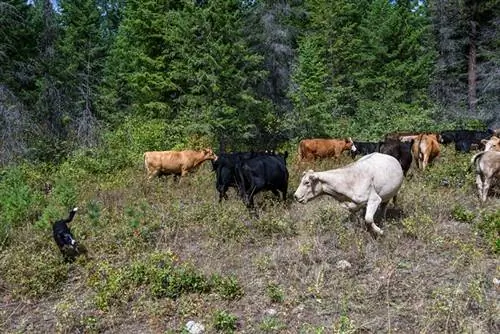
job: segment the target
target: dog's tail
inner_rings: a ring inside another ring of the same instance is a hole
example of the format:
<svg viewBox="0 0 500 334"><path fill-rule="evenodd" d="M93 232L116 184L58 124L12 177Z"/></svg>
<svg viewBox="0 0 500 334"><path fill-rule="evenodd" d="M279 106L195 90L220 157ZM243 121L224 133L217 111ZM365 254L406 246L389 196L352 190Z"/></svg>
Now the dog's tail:
<svg viewBox="0 0 500 334"><path fill-rule="evenodd" d="M69 216L66 220L65 222L68 223L70 223L73 219L78 209L78 207L75 207L70 211Z"/></svg>

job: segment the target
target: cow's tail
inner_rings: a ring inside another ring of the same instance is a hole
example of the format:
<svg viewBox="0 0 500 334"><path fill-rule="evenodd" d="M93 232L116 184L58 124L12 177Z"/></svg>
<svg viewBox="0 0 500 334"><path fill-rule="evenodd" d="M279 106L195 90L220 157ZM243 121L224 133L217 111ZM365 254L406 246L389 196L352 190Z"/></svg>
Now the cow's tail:
<svg viewBox="0 0 500 334"><path fill-rule="evenodd" d="M471 163L469 166L468 171L472 170L471 169L473 165L474 166L474 170L476 174L479 174L480 172L479 162L481 157L483 156L486 151L482 151L474 155L471 159Z"/></svg>

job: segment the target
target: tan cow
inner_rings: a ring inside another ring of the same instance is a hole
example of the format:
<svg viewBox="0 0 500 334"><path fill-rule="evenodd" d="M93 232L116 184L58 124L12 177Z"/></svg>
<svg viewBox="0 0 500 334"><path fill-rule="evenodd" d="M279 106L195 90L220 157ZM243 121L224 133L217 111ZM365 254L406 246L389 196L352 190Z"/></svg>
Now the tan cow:
<svg viewBox="0 0 500 334"><path fill-rule="evenodd" d="M304 161L309 161L313 160L317 158L340 157L341 153L348 150L356 151L356 148L351 138L344 139L305 139L300 141L298 148L298 152L299 162Z"/></svg>
<svg viewBox="0 0 500 334"><path fill-rule="evenodd" d="M481 143L485 145L485 147L484 151L500 151L500 138L495 136L493 136L488 140L485 139L481 140Z"/></svg>
<svg viewBox="0 0 500 334"><path fill-rule="evenodd" d="M493 184L500 179L500 152L494 151L482 151L473 156L471 160L471 164L474 165L476 173L476 182L478 189L480 199L483 203L487 200L488 191L492 184Z"/></svg>
<svg viewBox="0 0 500 334"><path fill-rule="evenodd" d="M148 180L155 176L174 174L175 175L185 176L187 173L196 168L206 160L215 160L218 158L210 148L206 148L199 151L192 150L176 151L153 151L144 153L144 162L147 173Z"/></svg>
<svg viewBox="0 0 500 334"><path fill-rule="evenodd" d="M426 166L434 160L440 153L439 137L435 134L420 134L414 141L412 148L412 153L415 160L418 168L425 170Z"/></svg>

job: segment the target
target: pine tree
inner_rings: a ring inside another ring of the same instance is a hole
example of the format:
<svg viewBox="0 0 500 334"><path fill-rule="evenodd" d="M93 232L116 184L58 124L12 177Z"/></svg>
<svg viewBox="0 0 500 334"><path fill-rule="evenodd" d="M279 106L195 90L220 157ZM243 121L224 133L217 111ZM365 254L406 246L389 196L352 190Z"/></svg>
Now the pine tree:
<svg viewBox="0 0 500 334"><path fill-rule="evenodd" d="M262 104L256 97L254 90L265 73L258 68L261 58L250 51L243 37L243 26L241 2L234 0L229 1L217 0L200 3L185 0L156 2L130 1L127 5L125 16L119 31L110 62L115 70L107 79L109 85L106 91L107 101L131 114L177 122L187 134L214 134L218 138L229 135L242 141L259 136L257 123L264 118L263 112L260 108ZM111 116L115 111L107 111Z"/></svg>
<svg viewBox="0 0 500 334"><path fill-rule="evenodd" d="M108 19L99 10L94 0L83 0L79 1L61 0L60 5L60 18L64 30L57 49L61 58L60 69L60 76L66 87L65 96L70 102L65 111L66 122L74 130L70 135L78 146L89 147L97 145L98 131L98 125L96 117L96 104L98 88L101 84L103 73L103 65L107 48L103 20Z"/></svg>
<svg viewBox="0 0 500 334"><path fill-rule="evenodd" d="M26 104L29 100L30 92L34 87L32 71L30 60L36 53L34 32L29 23L30 11L31 7L27 5L26 1L18 0L11 0L7 1L0 1L0 165L6 165L26 157L29 150L29 140L36 131L36 123L31 120L31 115L26 108Z"/></svg>
<svg viewBox="0 0 500 334"><path fill-rule="evenodd" d="M498 40L499 34L498 23L500 19L500 5L496 0L468 1L444 0L430 3L430 7L434 31L437 43L436 47L439 55L437 70L433 80L432 91L433 97L444 108L443 118L456 120L471 119L481 119L492 126L500 124L500 115L498 107L500 100L500 76L496 70L500 63Z"/></svg>

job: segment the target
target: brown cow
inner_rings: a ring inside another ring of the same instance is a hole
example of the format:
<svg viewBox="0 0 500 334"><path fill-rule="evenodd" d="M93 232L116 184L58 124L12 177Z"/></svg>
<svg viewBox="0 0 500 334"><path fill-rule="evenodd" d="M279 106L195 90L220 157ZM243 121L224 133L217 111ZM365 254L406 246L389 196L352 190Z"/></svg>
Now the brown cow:
<svg viewBox="0 0 500 334"><path fill-rule="evenodd" d="M414 141L412 148L412 153L415 160L418 168L425 170L426 166L434 160L440 153L439 136L435 134L420 134Z"/></svg>
<svg viewBox="0 0 500 334"><path fill-rule="evenodd" d="M484 151L490 151L488 150L496 151L500 151L500 138L495 136L493 136L488 140L484 139L480 142L485 145Z"/></svg>
<svg viewBox="0 0 500 334"><path fill-rule="evenodd" d="M298 152L299 162L304 161L310 161L316 158L324 158L333 157L338 158L343 151L350 150L355 151L356 148L351 138L347 138L345 139L304 139L300 141L298 148Z"/></svg>
<svg viewBox="0 0 500 334"><path fill-rule="evenodd" d="M153 151L144 153L144 161L147 174L149 180L155 176L174 174L175 175L185 176L190 171L194 169L207 160L215 160L218 158L210 148L206 148L199 151L190 150L178 151Z"/></svg>
<svg viewBox="0 0 500 334"><path fill-rule="evenodd" d="M409 142L412 140L416 139L421 133L422 132L391 132L393 133L388 133L384 136L384 140L397 140L403 142Z"/></svg>
<svg viewBox="0 0 500 334"><path fill-rule="evenodd" d="M483 202L485 202L487 198L489 188L495 181L500 179L500 152L492 151L482 151L473 156L471 160L471 164L475 166L476 175L476 182L478 189L480 200Z"/></svg>
<svg viewBox="0 0 500 334"><path fill-rule="evenodd" d="M398 140L402 142L411 142L411 141L416 139L421 135L433 135L437 137L439 143L440 137L440 135L432 132L392 132L394 133L389 133L384 136L385 140L388 140L393 139Z"/></svg>

